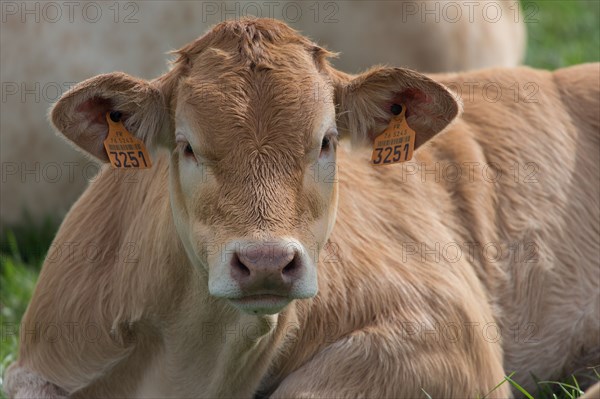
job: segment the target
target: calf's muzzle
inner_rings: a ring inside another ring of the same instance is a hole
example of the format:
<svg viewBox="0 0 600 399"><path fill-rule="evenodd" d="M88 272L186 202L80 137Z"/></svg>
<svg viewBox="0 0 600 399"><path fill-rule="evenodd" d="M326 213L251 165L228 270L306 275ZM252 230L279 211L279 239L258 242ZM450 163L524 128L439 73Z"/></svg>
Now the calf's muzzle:
<svg viewBox="0 0 600 399"><path fill-rule="evenodd" d="M295 282L301 280L306 268L305 259L300 248L295 243L287 242L247 242L232 254L230 262L230 271L232 279L236 281L244 295L271 295L288 296Z"/></svg>

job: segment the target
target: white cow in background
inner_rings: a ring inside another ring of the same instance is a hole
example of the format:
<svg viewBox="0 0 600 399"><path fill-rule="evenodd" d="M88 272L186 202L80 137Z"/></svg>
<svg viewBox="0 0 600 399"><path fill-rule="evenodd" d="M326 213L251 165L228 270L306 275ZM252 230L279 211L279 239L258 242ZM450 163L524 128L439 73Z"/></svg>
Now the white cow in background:
<svg viewBox="0 0 600 399"><path fill-rule="evenodd" d="M517 65L522 60L525 44L524 14L516 1L330 1L254 1L222 2L218 1L86 2L37 2L5 1L1 3L0 62L1 99L0 120L0 152L1 170L0 227L23 223L26 212L34 221L48 216L58 221L99 170L97 165L67 145L53 134L46 118L48 107L73 84L91 76L121 68L127 73L150 79L165 71L164 53L199 36L215 23L248 15L277 18L300 30L324 46L335 49L341 53L335 64L340 69L356 72L376 63L408 67L427 72L435 72Z"/></svg>

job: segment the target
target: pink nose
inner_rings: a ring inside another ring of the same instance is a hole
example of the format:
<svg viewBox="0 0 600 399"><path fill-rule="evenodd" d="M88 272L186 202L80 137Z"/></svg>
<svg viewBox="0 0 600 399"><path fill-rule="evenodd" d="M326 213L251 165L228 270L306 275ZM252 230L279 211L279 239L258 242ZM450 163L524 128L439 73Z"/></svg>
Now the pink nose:
<svg viewBox="0 0 600 399"><path fill-rule="evenodd" d="M234 253L231 262L231 275L245 294L263 294L284 295L288 294L294 282L301 278L306 267L296 247L292 245L284 245L267 242L248 243Z"/></svg>

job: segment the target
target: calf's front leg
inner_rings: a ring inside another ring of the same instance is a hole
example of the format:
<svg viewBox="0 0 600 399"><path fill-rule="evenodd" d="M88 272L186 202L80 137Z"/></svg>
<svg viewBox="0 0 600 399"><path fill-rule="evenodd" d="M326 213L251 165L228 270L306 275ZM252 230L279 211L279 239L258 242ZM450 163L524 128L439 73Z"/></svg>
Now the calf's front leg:
<svg viewBox="0 0 600 399"><path fill-rule="evenodd" d="M489 393L488 398L512 398L512 393L507 383L490 393L494 386L503 380L504 374L501 362L501 350L499 346L486 342L479 337L473 337L479 341L471 345L449 345L446 341L426 348L420 342L395 334L396 326L374 326L351 334L325 348L311 360L286 377L272 394L271 398L319 398L328 397L343 398L376 397L415 398L437 397L452 398L481 397Z"/></svg>

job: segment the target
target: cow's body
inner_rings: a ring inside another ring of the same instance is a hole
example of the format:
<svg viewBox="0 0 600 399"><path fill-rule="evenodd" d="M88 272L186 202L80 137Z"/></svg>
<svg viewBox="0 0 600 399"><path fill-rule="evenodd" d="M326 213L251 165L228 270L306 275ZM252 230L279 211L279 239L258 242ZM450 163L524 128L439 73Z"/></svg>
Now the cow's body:
<svg viewBox="0 0 600 399"><path fill-rule="evenodd" d="M91 185L67 216L44 266L35 295L24 320L22 331L57 323L64 338L51 343L24 333L19 364L6 381L16 391L15 375L28 369L76 396L210 397L251 396L257 391L283 397L417 397L424 391L433 397L471 397L484 394L502 380L505 371L517 371L522 385L531 390L530 372L542 379L559 378L600 360L598 237L599 204L599 65L585 65L551 73L528 69L496 70L433 77L450 87L464 87L462 82L495 83L504 88L531 83L539 89L534 97L507 97L493 103L476 92L471 98L463 96L464 114L405 165L375 168L368 163L369 151L338 149L339 188L338 222L319 261L319 293L314 299L296 300L278 315L251 316L233 309L226 301L210 296L207 289L207 273L191 265L178 236L166 187L170 170L166 155L157 155L152 170L105 173ZM94 340L76 330L96 325L101 336ZM97 245L108 263L85 253ZM506 384L490 395L506 398L511 392Z"/></svg>
<svg viewBox="0 0 600 399"><path fill-rule="evenodd" d="M237 19L252 13L284 20L319 42L341 53L335 64L343 70L357 72L373 64L404 66L427 72L444 72L495 66L516 66L522 61L525 47L524 14L519 11L518 2L486 2L467 3L459 10L456 1L416 2L399 1L307 3L288 1L269 3L223 1L217 2L180 2L175 6L168 1L117 4L88 2L74 4L69 18L68 3L29 5L17 2L4 4L0 54L2 59L12 61L3 63L1 73L3 98L0 122L2 170L2 199L0 206L0 225L9 226L24 223L24 209L35 221L49 216L54 220L60 220L98 170L98 166L67 146L49 128L45 114L50 105L77 82L94 75L120 69L137 76L151 78L165 71L164 54L193 39L214 24L226 19ZM57 6L62 16L54 20ZM46 198L42 204L36 199L40 197Z"/></svg>

